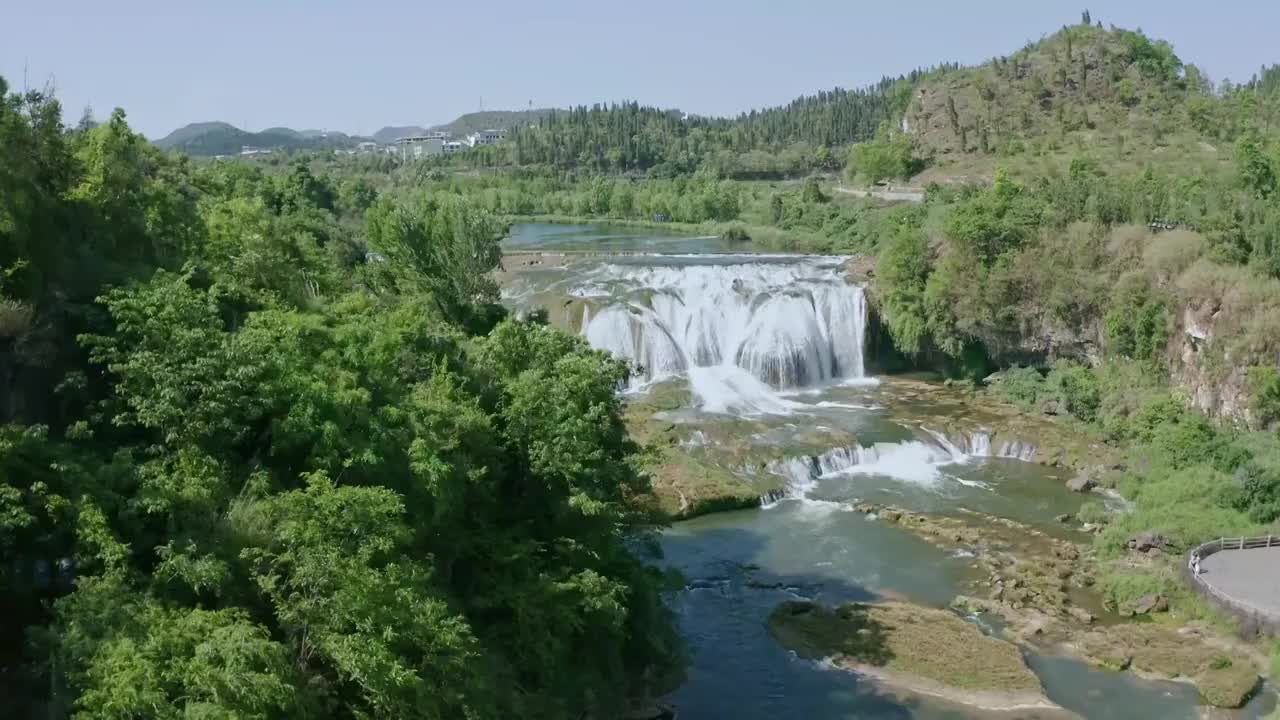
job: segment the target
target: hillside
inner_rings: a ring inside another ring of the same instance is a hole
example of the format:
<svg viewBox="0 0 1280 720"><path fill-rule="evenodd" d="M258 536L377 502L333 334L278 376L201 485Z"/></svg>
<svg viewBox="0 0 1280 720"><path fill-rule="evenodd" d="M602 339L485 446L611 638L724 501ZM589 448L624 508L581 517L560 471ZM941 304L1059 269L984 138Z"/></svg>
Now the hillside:
<svg viewBox="0 0 1280 720"><path fill-rule="evenodd" d="M247 132L225 122L202 122L187 125L154 142L159 147L198 156L226 155L239 153L244 146L278 149L303 150L352 147L367 138L347 135L339 132L326 132L315 130L299 131L283 127L274 127L258 132Z"/></svg>
<svg viewBox="0 0 1280 720"><path fill-rule="evenodd" d="M518 111L483 111L465 114L446 124L431 126L430 131L445 131L456 137L487 129L503 129L508 130L540 121L555 110L547 108Z"/></svg>
<svg viewBox="0 0 1280 720"><path fill-rule="evenodd" d="M426 134L427 129L419 126L387 126L380 129L373 134L372 139L380 144L389 144L400 138L409 136Z"/></svg>
<svg viewBox="0 0 1280 720"><path fill-rule="evenodd" d="M910 101L897 124L911 140L916 154L929 168L917 181L960 180L973 176L988 180L997 164L1018 175L1034 176L1064 165L1082 152L1106 168L1132 170L1155 165L1191 171L1202 164L1231 159L1230 149L1218 145L1236 131L1213 118L1217 98L1203 75L1195 65L1185 65L1169 44L1132 31L1082 23L1064 28L1013 53L977 66L930 73L913 86Z"/></svg>

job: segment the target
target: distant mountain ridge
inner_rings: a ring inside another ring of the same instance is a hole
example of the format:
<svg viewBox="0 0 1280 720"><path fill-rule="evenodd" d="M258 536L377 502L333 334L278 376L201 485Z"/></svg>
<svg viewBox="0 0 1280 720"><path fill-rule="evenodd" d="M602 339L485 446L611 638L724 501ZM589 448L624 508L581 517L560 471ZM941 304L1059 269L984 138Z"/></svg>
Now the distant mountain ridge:
<svg viewBox="0 0 1280 720"><path fill-rule="evenodd" d="M188 124L153 142L159 147L178 151L197 156L209 156L239 154L244 147L302 150L350 148L370 139L338 132L329 132L311 129L300 131L283 127L274 127L258 132L245 131L226 122L215 121Z"/></svg>
<svg viewBox="0 0 1280 720"><path fill-rule="evenodd" d="M191 123L153 142L158 146L198 156L208 156L240 153L242 147L275 148L292 150L349 148L367 140L387 145L400 138L438 131L447 132L456 139L484 129L507 129L539 121L553 113L551 108L517 111L485 111L465 114L448 123L426 127L415 125L382 127L370 137L312 129L300 130L284 127L273 127L257 132L246 131L222 121Z"/></svg>
<svg viewBox="0 0 1280 720"><path fill-rule="evenodd" d="M389 144L400 138L418 135L422 135L428 132L423 126L391 126L383 127L373 134L373 140L381 144Z"/></svg>

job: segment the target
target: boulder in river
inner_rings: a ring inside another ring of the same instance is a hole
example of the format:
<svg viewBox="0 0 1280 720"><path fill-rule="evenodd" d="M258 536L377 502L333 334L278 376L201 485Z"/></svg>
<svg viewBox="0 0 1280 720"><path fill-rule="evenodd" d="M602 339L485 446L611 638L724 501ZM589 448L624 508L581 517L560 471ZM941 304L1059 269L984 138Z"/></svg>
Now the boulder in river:
<svg viewBox="0 0 1280 720"><path fill-rule="evenodd" d="M1154 550L1162 551L1168 548L1168 540L1162 535L1152 532L1144 532L1136 535L1128 541L1128 547L1139 552L1148 553Z"/></svg>
<svg viewBox="0 0 1280 720"><path fill-rule="evenodd" d="M1090 492L1097 484L1095 480L1087 473L1081 473L1067 481L1066 485L1072 492L1083 493Z"/></svg>
<svg viewBox="0 0 1280 720"><path fill-rule="evenodd" d="M1071 606L1068 610L1068 614L1075 620L1083 624L1092 624L1096 619L1094 615L1088 611L1077 606Z"/></svg>

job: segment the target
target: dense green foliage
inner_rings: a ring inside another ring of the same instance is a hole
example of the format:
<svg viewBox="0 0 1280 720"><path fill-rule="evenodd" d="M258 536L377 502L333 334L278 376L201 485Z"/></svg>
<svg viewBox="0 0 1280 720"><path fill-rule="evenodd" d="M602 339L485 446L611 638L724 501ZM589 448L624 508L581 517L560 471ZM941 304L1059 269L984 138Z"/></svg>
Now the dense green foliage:
<svg viewBox="0 0 1280 720"><path fill-rule="evenodd" d="M507 319L487 274L497 263L502 224L458 198L414 193L393 200L357 176L337 180L297 162L269 175L248 164L220 163L200 168L162 154L128 129L121 111L101 126L68 132L49 97L11 94L0 89L0 475L0 568L5 588L0 685L8 713L87 717L406 717L471 718L619 716L631 702L668 687L682 655L654 570L644 563L654 519L641 501L649 489L621 420L617 388L628 368L549 326Z"/></svg>

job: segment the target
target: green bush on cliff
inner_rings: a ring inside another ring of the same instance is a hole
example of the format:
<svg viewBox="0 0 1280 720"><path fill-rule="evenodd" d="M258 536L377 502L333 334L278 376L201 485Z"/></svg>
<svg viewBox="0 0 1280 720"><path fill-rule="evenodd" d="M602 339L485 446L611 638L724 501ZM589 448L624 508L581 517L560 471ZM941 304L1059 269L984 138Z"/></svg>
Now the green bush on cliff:
<svg viewBox="0 0 1280 720"><path fill-rule="evenodd" d="M1055 364L1053 369L1046 378L1046 383L1062 404L1064 410L1082 421L1091 422L1097 419L1101 398L1098 377L1087 368L1071 361L1061 360Z"/></svg>
<svg viewBox="0 0 1280 720"><path fill-rule="evenodd" d="M1256 415L1257 423L1264 426L1280 420L1280 370L1269 366L1256 366L1248 369L1248 386L1250 402L1250 408Z"/></svg>
<svg viewBox="0 0 1280 720"><path fill-rule="evenodd" d="M1035 408L1046 386L1045 379L1038 370L1032 367L1024 367L1015 365L1005 371L997 387L999 394L1008 401L1030 410Z"/></svg>

